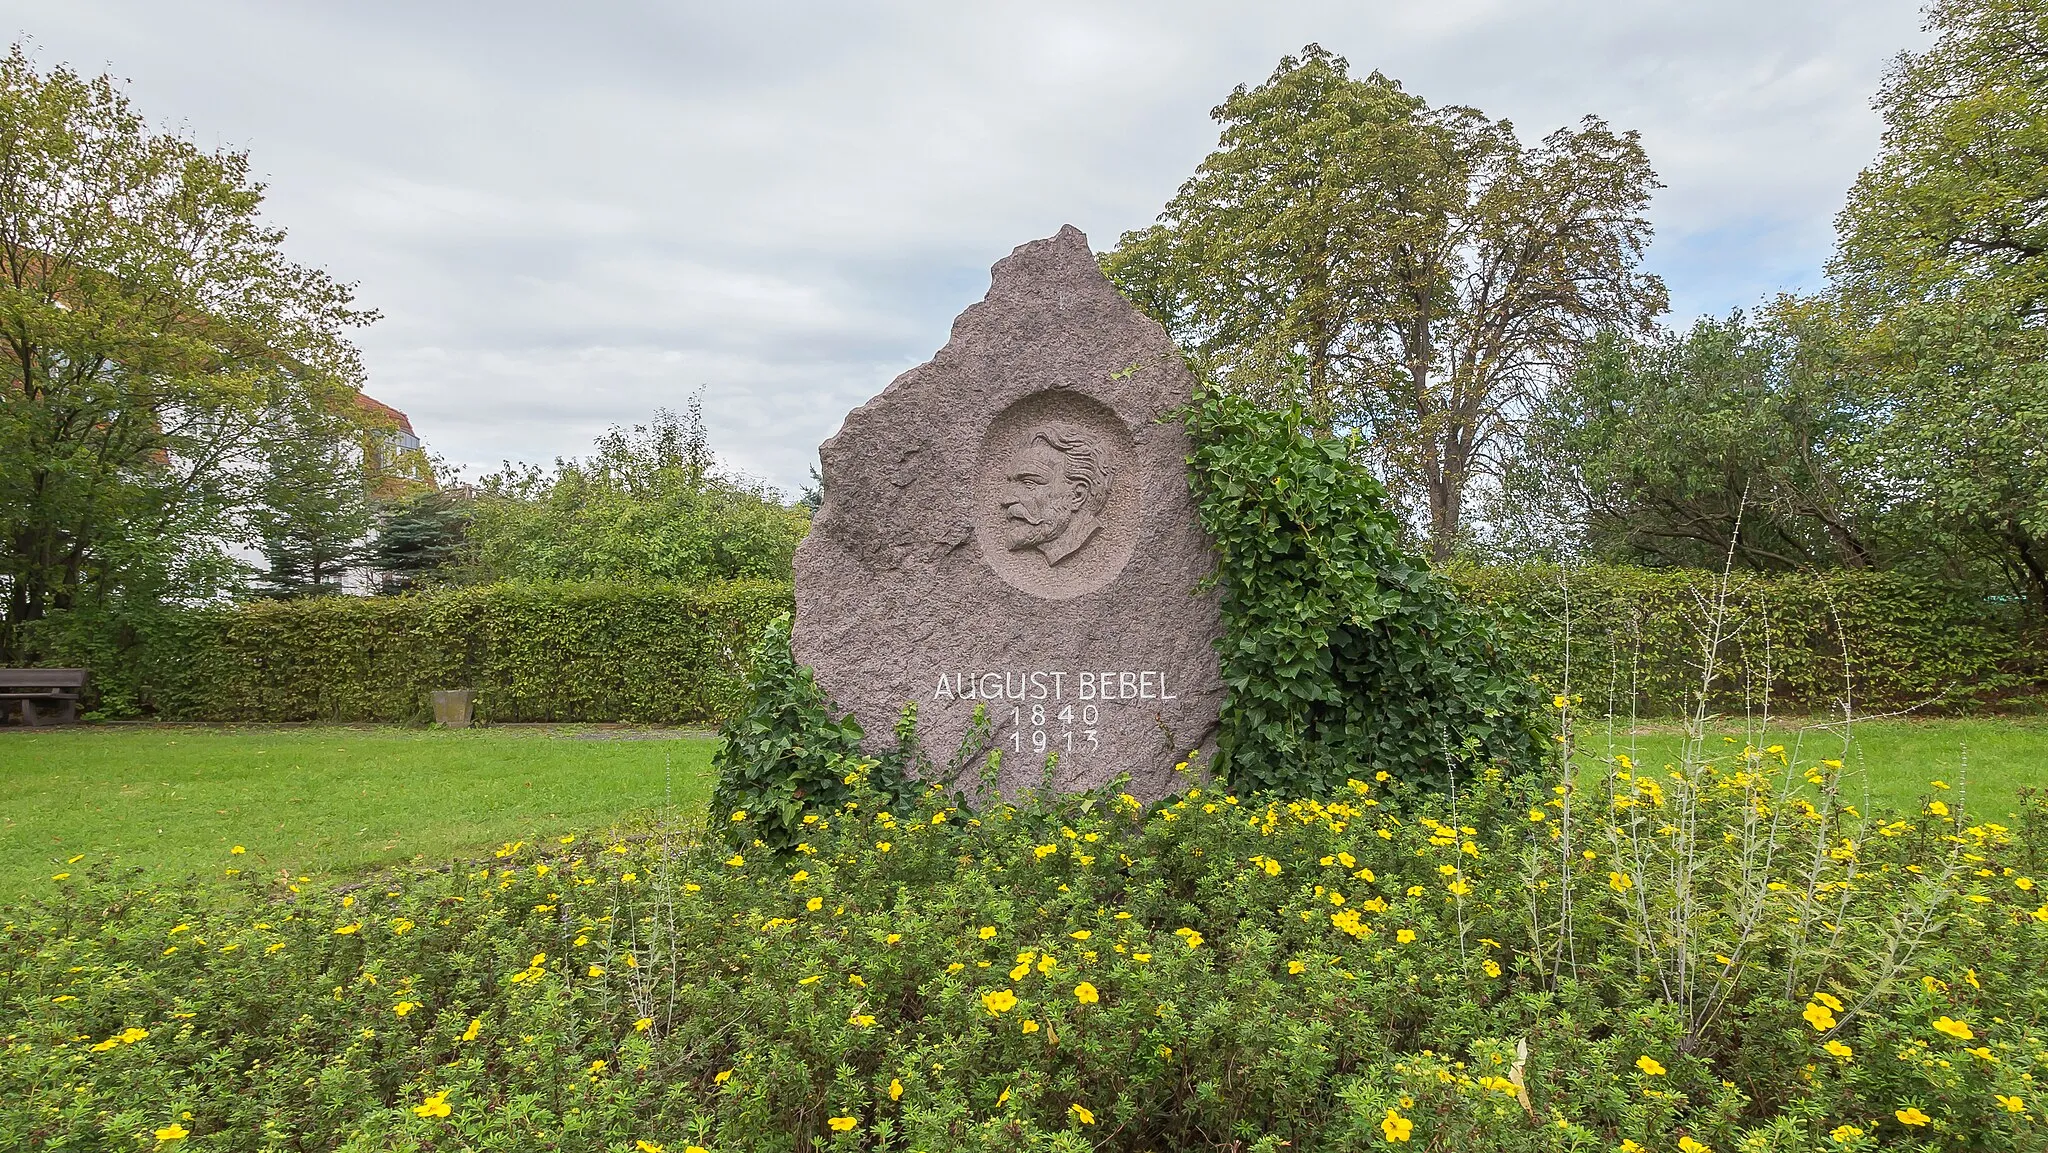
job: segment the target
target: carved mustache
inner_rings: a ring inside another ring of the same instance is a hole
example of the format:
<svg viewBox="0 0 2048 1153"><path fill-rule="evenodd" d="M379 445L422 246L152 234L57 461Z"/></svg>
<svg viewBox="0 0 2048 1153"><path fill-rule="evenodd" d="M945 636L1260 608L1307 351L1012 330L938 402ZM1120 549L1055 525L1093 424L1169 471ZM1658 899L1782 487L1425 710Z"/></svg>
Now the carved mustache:
<svg viewBox="0 0 2048 1153"><path fill-rule="evenodd" d="M1033 517L1026 511L1022 502L1011 502L1004 505L1010 519L1020 520L1032 526L1038 526L1047 522Z"/></svg>

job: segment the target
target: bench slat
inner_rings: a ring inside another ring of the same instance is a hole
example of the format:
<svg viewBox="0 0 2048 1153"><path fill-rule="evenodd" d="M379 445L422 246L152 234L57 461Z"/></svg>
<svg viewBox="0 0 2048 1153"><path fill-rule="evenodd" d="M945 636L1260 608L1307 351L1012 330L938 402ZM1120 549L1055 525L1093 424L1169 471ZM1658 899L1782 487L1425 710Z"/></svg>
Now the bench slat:
<svg viewBox="0 0 2048 1153"><path fill-rule="evenodd" d="M84 687L88 678L88 670L81 669L31 668L27 669L0 669L0 691L12 689L79 689Z"/></svg>

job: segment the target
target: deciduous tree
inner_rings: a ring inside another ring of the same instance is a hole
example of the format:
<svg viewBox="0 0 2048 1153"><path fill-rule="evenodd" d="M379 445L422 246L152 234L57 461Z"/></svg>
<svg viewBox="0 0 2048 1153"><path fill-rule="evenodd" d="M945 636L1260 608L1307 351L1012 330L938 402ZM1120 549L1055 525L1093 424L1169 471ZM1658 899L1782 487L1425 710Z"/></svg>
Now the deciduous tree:
<svg viewBox="0 0 2048 1153"><path fill-rule="evenodd" d="M1730 555L1742 567L1769 570L1870 566L1881 561L1862 446L1874 416L1852 375L1838 371L1815 304L1785 298L1754 320L1740 313L1697 321L1689 331L1631 340L1610 332L1595 340L1577 370L1554 389L1532 422L1517 463L1535 478L1518 477L1521 497L1576 508L1587 547L1616 560L1715 567Z"/></svg>
<svg viewBox="0 0 2048 1153"><path fill-rule="evenodd" d="M1887 128L1880 154L1859 178L1838 221L1839 245L1831 270L1838 297L1862 335L1856 350L1870 379L1882 392L1887 416L1870 450L1920 517L1930 540L1984 557L2005 569L2037 609L2048 607L2048 335L2048 4L2038 0L1936 0L1926 11L1932 46L1898 58L1876 98Z"/></svg>
<svg viewBox="0 0 2048 1153"><path fill-rule="evenodd" d="M263 192L241 151L201 149L181 135L152 130L108 77L84 78L61 66L41 72L17 44L0 62L0 577L6 604L0 656L13 658L18 626L52 611L121 592L203 592L174 586L179 573L223 571L221 545L238 533L238 515L254 503L264 414L280 401L344 407L361 373L344 332L371 317L352 306L350 289L282 255L283 232L259 217Z"/></svg>
<svg viewBox="0 0 2048 1153"><path fill-rule="evenodd" d="M1657 181L1637 138L1591 117L1527 147L1509 125L1462 106L1433 107L1380 73L1353 79L1345 60L1311 44L1256 88L1239 88L1211 114L1223 127L1222 138L1151 228L1125 235L1104 266L1130 298L1162 322L1221 385L1254 396L1298 402L1326 430L1343 423L1365 428L1388 480L1426 510L1433 558L1446 559L1459 538L1467 489L1488 466L1532 398L1600 328L1642 331L1666 305L1662 283L1637 269L1652 230L1643 213Z"/></svg>

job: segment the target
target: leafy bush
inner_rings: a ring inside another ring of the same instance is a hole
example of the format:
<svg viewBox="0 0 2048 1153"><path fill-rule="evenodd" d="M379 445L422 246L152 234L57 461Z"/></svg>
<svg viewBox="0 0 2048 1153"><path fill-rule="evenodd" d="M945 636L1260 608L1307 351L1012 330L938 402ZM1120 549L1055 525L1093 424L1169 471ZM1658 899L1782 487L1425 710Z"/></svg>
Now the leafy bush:
<svg viewBox="0 0 2048 1153"><path fill-rule="evenodd" d="M1534 763L1541 741L1529 718L1537 699L1528 679L1515 675L1485 616L1462 609L1452 589L1400 546L1400 528L1354 439L1310 436L1299 411L1268 411L1241 397L1204 389L1188 408L1188 425L1196 446L1190 471L1203 525L1217 544L1225 636L1219 653L1230 698L1224 707L1216 771L1241 789L1291 796L1331 797L1352 774L1385 768L1407 779L1445 785L1452 765Z"/></svg>
<svg viewBox="0 0 2048 1153"><path fill-rule="evenodd" d="M659 409L649 424L608 430L587 459L557 460L551 472L532 466L512 466L484 478L468 507L465 537L457 558L435 575L466 583L517 581L654 581L698 585L738 579L788 580L795 548L808 528L808 508L786 505L771 487L719 468L708 442L700 403L693 398L683 415Z"/></svg>
<svg viewBox="0 0 2048 1153"><path fill-rule="evenodd" d="M428 716L427 693L432 689L474 687L479 718L498 721L627 721L671 723L723 718L740 704L751 644L766 623L790 609L788 583L736 582L699 589L672 585L501 585L433 590L388 598L333 597L156 612L128 617L77 616L49 619L37 637L43 664L78 662L92 668L102 711L144 712L166 719L241 721L420 721Z"/></svg>
<svg viewBox="0 0 2048 1153"><path fill-rule="evenodd" d="M1655 570L1622 566L1459 568L1448 575L1470 601L1501 608L1503 641L1545 684L1611 704L1619 715L1663 716L1690 712L1702 687L1708 642L1720 627L1709 706L1740 712L1766 702L1779 711L1839 712L1845 691L1858 711L1924 706L1953 710L1992 705L2041 688L2048 677L2037 637L2027 631L2017 605L1986 601L1982 594L1892 573L1846 571L1778 576L1734 574L1728 578L1700 570Z"/></svg>
<svg viewBox="0 0 2048 1153"><path fill-rule="evenodd" d="M966 761L991 744L988 716L980 706L953 762L941 767L926 759L916 736L916 704L906 704L894 729L895 745L871 757L862 748L866 732L852 715L835 718L809 667L798 665L791 652L789 617L771 623L753 655L743 707L724 724L712 763L719 776L710 811L727 814L729 839L784 851L799 843L807 814L833 811L862 791L878 796L884 805L899 808L913 802L931 782L965 791L959 784ZM993 797L1000 752L991 753L977 796Z"/></svg>
<svg viewBox="0 0 2048 1153"><path fill-rule="evenodd" d="M851 715L834 719L808 667L797 665L791 653L789 621L782 617L767 628L755 652L745 707L726 722L712 763L720 776L711 803L712 813L724 813L769 847L788 850L800 840L805 812L831 811L850 798L857 775L863 770L860 745L865 731Z"/></svg>
<svg viewBox="0 0 2048 1153"><path fill-rule="evenodd" d="M457 686L451 677L478 677L483 715L502 720L678 720L728 717L742 699L740 679L762 624L791 608L787 583L749 582L700 590L655 585L513 585L420 593L410 597L190 610L153 604L53 614L25 632L33 664L89 666L104 715L226 720L412 720L424 717L424 690ZM1840 636L1848 635L1857 708L1890 709L1933 700L1938 708L1988 707L2043 687L2048 664L2011 609L1950 588L1888 574L1842 573L1733 579L1714 706L1735 708L1762 695L1767 650L1771 699L1779 710L1831 710L1839 699L1843 670ZM1654 716L1680 714L1699 685L1704 607L1719 579L1705 572L1594 566L1571 569L1569 606L1556 569L1459 567L1445 575L1468 602L1505 609L1493 626L1506 663L1534 670L1548 688L1564 688L1569 633L1571 691L1613 703L1620 712ZM1320 659L1305 640L1288 649L1310 666ZM1420 579L1410 560L1388 582Z"/></svg>
<svg viewBox="0 0 2048 1153"><path fill-rule="evenodd" d="M512 844L468 865L333 886L262 874L261 851L221 858L233 876L187 887L130 887L110 862L80 859L56 869L48 900L0 912L0 1141L12 1148L447 1150L1144 1149L1797 1150L2041 1148L2048 1037L2048 907L2039 884L2048 809L2037 796L1997 824L1943 790L1916 815L1860 817L1836 803L1829 764L1787 772L1778 752L1753 748L1656 772L1621 763L1585 792L1482 772L1452 796L1361 780L1336 801L1261 804L1200 789L1150 808L1110 794L1037 797L970 815L936 795L890 810L869 790L807 820L791 854L653 830L643 837Z"/></svg>

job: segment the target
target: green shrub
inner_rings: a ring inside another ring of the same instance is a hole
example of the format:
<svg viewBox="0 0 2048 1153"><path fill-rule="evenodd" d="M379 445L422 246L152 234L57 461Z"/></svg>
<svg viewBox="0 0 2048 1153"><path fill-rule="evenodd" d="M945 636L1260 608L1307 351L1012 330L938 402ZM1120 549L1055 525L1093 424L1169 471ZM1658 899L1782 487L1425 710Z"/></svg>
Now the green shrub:
<svg viewBox="0 0 2048 1153"><path fill-rule="evenodd" d="M1735 573L1727 579L1699 570L1657 570L1618 566L1458 568L1449 575L1468 599L1503 608L1504 643L1550 687L1612 705L1618 715L1664 716L1690 712L1702 688L1703 655L1721 617L1709 707L1740 713L1767 702L1778 712L1839 712L1845 692L1859 713L1922 706L1951 710L1988 706L2042 688L2048 665L2016 606L1986 600L1982 594L1893 573L1845 571L1775 576Z"/></svg>
<svg viewBox="0 0 2048 1153"><path fill-rule="evenodd" d="M741 702L748 655L763 626L791 608L788 583L737 582L700 589L676 585L510 584L437 590L390 597L329 597L202 608L119 622L83 617L50 620L38 638L44 665L78 660L92 667L103 711L139 712L165 719L233 721L420 721L428 716L427 692L437 688L475 688L478 718L489 721L625 721L671 723L723 718Z"/></svg>
<svg viewBox="0 0 2048 1153"><path fill-rule="evenodd" d="M1534 764L1541 738L1530 719L1537 695L1495 639L1487 617L1461 607L1452 589L1400 545L1400 524L1386 506L1386 492L1364 467L1356 439L1309 435L1298 412L1275 412L1216 390L1203 390L1188 408L1188 427L1196 446L1189 470L1204 527L1217 544L1224 630L1220 653L1227 697L1215 770L1241 790L1296 796L1334 796L1348 777L1382 769L1443 788L1454 765Z"/></svg>
<svg viewBox="0 0 2048 1153"><path fill-rule="evenodd" d="M1483 771L1451 797L1366 780L1333 801L1264 804L1198 789L1150 809L1106 793L1043 798L970 816L936 796L890 811L869 791L806 821L790 855L654 830L645 837L513 844L453 872L402 872L339 887L264 875L256 855L221 857L232 886L130 887L111 862L83 859L58 869L47 901L0 911L0 1145L25 1149L392 1150L1069 1150L1249 1149L1674 1150L2042 1149L2048 1049L2048 907L2039 884L2048 808L2031 797L2018 817L1965 811L1953 792L1918 815L1859 817L1832 802L1829 765L1787 773L1776 752L1748 748L1717 762L1643 773L1623 764L1581 795Z"/></svg>
<svg viewBox="0 0 2048 1153"><path fill-rule="evenodd" d="M790 625L786 617L769 624L755 652L745 705L725 723L712 765L719 774L710 809L770 847L780 850L793 847L799 840L805 814L833 810L852 797L854 785L869 766L860 753L865 731L851 715L834 719L808 668L796 664L790 649Z"/></svg>
<svg viewBox="0 0 2048 1153"><path fill-rule="evenodd" d="M788 584L745 582L706 589L626 585L501 585L371 599L345 598L231 608L73 611L34 622L25 632L32 663L92 668L97 707L103 715L219 720L420 720L426 715L425 690L473 684L481 690L480 715L499 720L721 720L737 707L748 653L766 621L791 609ZM1950 588L1877 572L1734 578L1714 706L1738 711L1768 684L1774 708L1787 711L1838 709L1843 669L1840 636L1850 636L1851 681L1859 711L1921 705L1950 710L1990 707L2043 688L2048 663L2011 608ZM1567 632L1571 691L1647 717L1680 714L1700 683L1700 641L1715 575L1592 565L1571 571L1569 605L1554 568L1458 568L1446 574L1465 599L1506 609L1493 628L1505 664L1533 670L1551 691L1565 688ZM1332 585L1292 646L1249 655L1276 668L1281 657L1299 658L1311 695L1326 674L1313 647L1341 590ZM1405 558L1375 581L1400 590L1422 579L1414 561ZM1313 695L1304 704L1272 703L1281 716L1323 708ZM1445 608L1427 594L1418 602L1440 618ZM1300 563L1294 576L1315 577L1312 564Z"/></svg>

